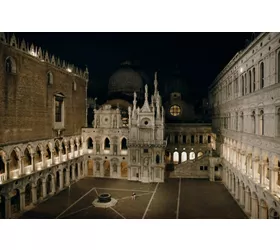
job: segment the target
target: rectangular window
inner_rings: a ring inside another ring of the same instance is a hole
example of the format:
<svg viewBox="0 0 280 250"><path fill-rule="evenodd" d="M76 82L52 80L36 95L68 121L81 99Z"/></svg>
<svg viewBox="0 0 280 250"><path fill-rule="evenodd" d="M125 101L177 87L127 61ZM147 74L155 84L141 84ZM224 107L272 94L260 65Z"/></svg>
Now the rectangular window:
<svg viewBox="0 0 280 250"><path fill-rule="evenodd" d="M203 142L203 136L201 134L199 137L199 143L202 144Z"/></svg>
<svg viewBox="0 0 280 250"><path fill-rule="evenodd" d="M178 144L178 135L175 135L175 143Z"/></svg>
<svg viewBox="0 0 280 250"><path fill-rule="evenodd" d="M144 153L148 153L148 149L144 149Z"/></svg>
<svg viewBox="0 0 280 250"><path fill-rule="evenodd" d="M200 166L200 170L203 171L203 166Z"/></svg>
<svg viewBox="0 0 280 250"><path fill-rule="evenodd" d="M211 136L208 135L208 143L211 143Z"/></svg>
<svg viewBox="0 0 280 250"><path fill-rule="evenodd" d="M55 103L55 122L61 122L62 120L62 102L63 102L60 98L56 98Z"/></svg>
<svg viewBox="0 0 280 250"><path fill-rule="evenodd" d="M183 135L183 143L186 144L186 135Z"/></svg>
<svg viewBox="0 0 280 250"><path fill-rule="evenodd" d="M204 170L207 171L208 170L208 166L204 166Z"/></svg>
<svg viewBox="0 0 280 250"><path fill-rule="evenodd" d="M194 135L191 135L191 143L194 143Z"/></svg>
<svg viewBox="0 0 280 250"><path fill-rule="evenodd" d="M215 167L215 171L218 171L218 167L216 165Z"/></svg>

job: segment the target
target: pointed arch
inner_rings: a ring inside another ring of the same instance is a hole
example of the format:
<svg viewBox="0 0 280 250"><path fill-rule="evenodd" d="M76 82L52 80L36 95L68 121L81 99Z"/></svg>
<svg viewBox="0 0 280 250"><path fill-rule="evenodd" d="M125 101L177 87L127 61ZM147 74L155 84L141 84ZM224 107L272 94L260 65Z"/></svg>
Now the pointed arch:
<svg viewBox="0 0 280 250"><path fill-rule="evenodd" d="M6 73L10 73L15 74L17 73L17 69L15 59L12 57L7 57L5 61L5 67Z"/></svg>
<svg viewBox="0 0 280 250"><path fill-rule="evenodd" d="M106 137L104 141L104 149L108 149L106 150L110 149L110 141L108 137Z"/></svg>
<svg viewBox="0 0 280 250"><path fill-rule="evenodd" d="M127 140L124 136L121 141L121 150L127 150Z"/></svg>
<svg viewBox="0 0 280 250"><path fill-rule="evenodd" d="M93 149L93 141L91 137L88 137L87 142L87 148L89 149Z"/></svg>

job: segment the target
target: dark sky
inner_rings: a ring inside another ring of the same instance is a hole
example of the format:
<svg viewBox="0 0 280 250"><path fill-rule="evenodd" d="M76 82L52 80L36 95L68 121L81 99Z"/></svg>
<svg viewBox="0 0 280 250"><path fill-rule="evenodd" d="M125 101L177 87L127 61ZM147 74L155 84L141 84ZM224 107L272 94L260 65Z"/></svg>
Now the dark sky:
<svg viewBox="0 0 280 250"><path fill-rule="evenodd" d="M122 61L129 59L139 60L142 66L150 77L153 78L153 72L159 69L159 81L161 72L168 72L175 68L176 63L180 67L182 74L188 79L190 87L194 90L196 98L200 98L207 95L207 88L218 74L238 51L244 48L246 39L252 40L252 33L247 33L242 33L16 33L17 37L24 38L29 44L33 43L52 54L83 68L87 65L90 73L90 78L93 83L89 88L89 96L94 96L103 94L108 84L109 77L118 67Z"/></svg>

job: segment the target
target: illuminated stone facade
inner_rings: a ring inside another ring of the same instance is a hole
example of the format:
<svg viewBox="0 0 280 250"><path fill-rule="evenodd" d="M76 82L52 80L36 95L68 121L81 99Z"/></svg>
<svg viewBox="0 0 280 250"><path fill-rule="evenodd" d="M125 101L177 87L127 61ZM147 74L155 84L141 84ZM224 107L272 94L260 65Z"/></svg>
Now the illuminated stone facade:
<svg viewBox="0 0 280 250"><path fill-rule="evenodd" d="M279 162L280 154L280 85L280 33L262 33L242 51L238 52L225 68L217 77L210 88L209 97L213 115L212 120L213 131L217 137L217 151L220 156L220 162L223 167L223 181L228 190L244 210L247 215L252 218L279 218L280 210L280 204L279 200L280 194L280 166Z"/></svg>

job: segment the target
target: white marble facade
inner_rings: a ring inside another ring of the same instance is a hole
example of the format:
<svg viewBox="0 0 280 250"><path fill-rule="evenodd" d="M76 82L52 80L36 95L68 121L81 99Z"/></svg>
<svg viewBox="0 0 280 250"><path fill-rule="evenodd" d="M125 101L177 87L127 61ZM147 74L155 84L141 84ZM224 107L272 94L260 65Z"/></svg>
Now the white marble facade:
<svg viewBox="0 0 280 250"><path fill-rule="evenodd" d="M222 159L223 171L223 181L233 196L248 215L252 218L279 218L280 210L280 204L279 200L280 196L280 138L280 83L280 33L262 33L243 50L238 53L218 76L212 86L210 87L209 98L212 108L213 119L212 128L217 137L216 143L218 153Z"/></svg>
<svg viewBox="0 0 280 250"><path fill-rule="evenodd" d="M161 99L158 89L157 75L155 73L154 88L154 92L149 102L148 89L148 85L145 86L145 100L142 107L137 106L137 94L134 93L133 105L128 107L128 120L126 124L123 123L120 108L113 109L110 104L105 104L99 109L94 111L94 123L93 128L83 128L82 135L88 146L88 174L97 177L117 178L145 182L145 183L156 182L164 182L164 171L165 167L164 158L166 143L164 139L164 110L162 106Z"/></svg>

